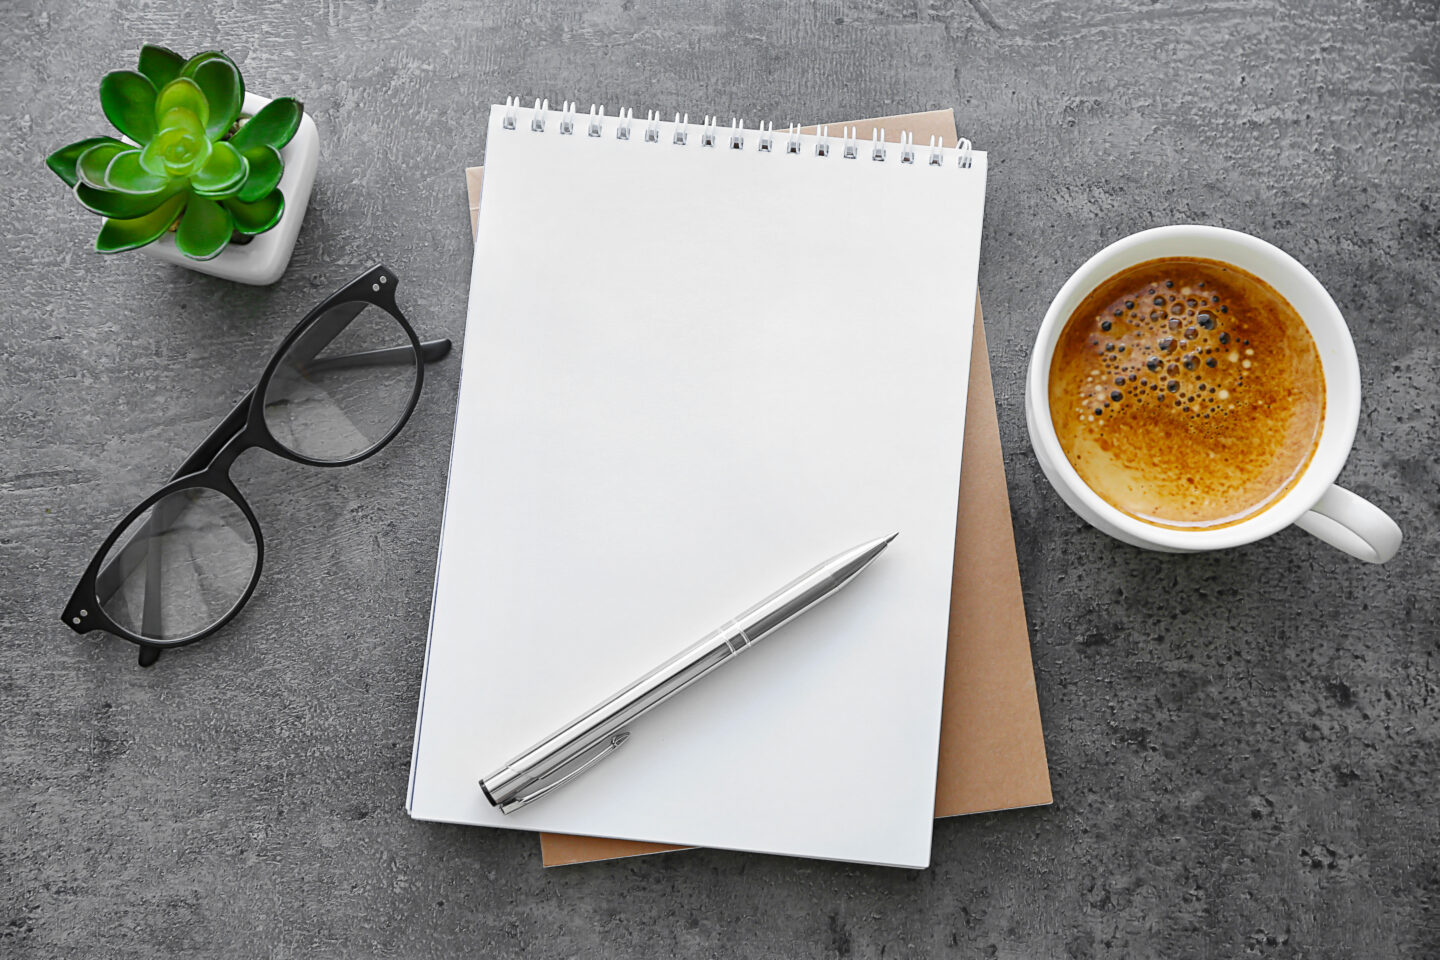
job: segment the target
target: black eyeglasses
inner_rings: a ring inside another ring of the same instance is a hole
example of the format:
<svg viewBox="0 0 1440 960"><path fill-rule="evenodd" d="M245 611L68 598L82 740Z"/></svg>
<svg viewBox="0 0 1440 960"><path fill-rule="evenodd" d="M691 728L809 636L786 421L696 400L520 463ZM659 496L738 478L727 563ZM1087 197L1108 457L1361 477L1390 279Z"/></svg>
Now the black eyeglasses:
<svg viewBox="0 0 1440 960"><path fill-rule="evenodd" d="M395 303L396 275L378 264L313 308L282 342L256 385L183 463L170 481L139 504L110 533L89 564L63 613L63 621L79 634L100 629L140 645L139 665L152 666L163 649L192 643L214 633L232 619L250 598L259 580L264 552L263 539L254 513L228 474L239 454L255 446L303 464L331 467L353 464L373 455L398 434L412 413L422 390L424 364L443 358L451 350L448 338L422 343Z"/></svg>

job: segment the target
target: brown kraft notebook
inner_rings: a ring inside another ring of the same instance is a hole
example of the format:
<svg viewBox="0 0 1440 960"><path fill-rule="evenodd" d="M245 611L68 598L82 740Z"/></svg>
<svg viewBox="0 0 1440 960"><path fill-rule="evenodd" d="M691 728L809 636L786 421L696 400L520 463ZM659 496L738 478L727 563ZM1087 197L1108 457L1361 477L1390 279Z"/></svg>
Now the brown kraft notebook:
<svg viewBox="0 0 1440 960"><path fill-rule="evenodd" d="M1052 798L1028 638L983 320L977 303L960 486L935 812L936 818L1048 804ZM674 845L561 834L541 834L543 864L554 866L686 849ZM946 110L852 122L863 131L884 126L887 140L898 141L901 131L913 132L917 144L927 144L933 134L952 144L957 140L953 111ZM466 169L473 236L479 204L482 168Z"/></svg>

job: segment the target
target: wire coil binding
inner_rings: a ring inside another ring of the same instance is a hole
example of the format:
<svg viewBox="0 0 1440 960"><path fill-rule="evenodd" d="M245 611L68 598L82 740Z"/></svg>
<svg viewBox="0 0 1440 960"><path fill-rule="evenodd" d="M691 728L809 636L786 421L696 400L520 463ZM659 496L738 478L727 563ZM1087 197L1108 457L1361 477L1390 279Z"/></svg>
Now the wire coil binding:
<svg viewBox="0 0 1440 960"><path fill-rule="evenodd" d="M831 136L829 125L819 125L813 134L805 134L797 123L788 123L779 139L775 136L775 123L762 121L754 129L747 128L745 118L732 117L723 143L730 150L796 156L805 152L807 140L813 145L813 156L824 159L833 156L853 160L862 157L859 126L844 125L838 137ZM953 148L946 148L943 137L931 135L925 160L918 159L913 131L899 131L898 141L890 141L884 128L872 127L869 148L863 152L874 162L913 166L946 167L948 149L957 169L971 169L974 165L974 151L970 139L960 138ZM626 107L609 116L604 105L592 104L585 120L585 135L590 138L612 137L617 140L659 144L665 141L665 122L658 110L647 110L642 129L636 132L634 110ZM579 104L566 99L557 110L552 110L548 99L535 99L529 111L529 131L544 134L551 129L551 114L557 115L553 131L561 136L575 136ZM508 96L500 109L501 128L508 131L520 130L522 106L519 96ZM699 126L698 146L712 148L721 142L720 117L706 114ZM687 147L692 142L689 115L676 112L670 124L670 144Z"/></svg>

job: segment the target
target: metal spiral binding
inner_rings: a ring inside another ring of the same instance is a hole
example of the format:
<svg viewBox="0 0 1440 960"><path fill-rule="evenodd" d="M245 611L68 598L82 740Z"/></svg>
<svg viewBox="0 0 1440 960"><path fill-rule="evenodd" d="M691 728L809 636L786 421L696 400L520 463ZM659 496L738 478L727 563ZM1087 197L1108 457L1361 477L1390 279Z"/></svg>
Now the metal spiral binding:
<svg viewBox="0 0 1440 960"><path fill-rule="evenodd" d="M753 142L755 152L799 155L804 151L805 137L799 124L789 123L777 144L774 122L760 122L751 134L743 118L732 117L726 141L730 150L743 151ZM815 157L829 158L838 139L841 159L858 159L861 154L858 126L843 126L839 138L831 137L829 125L820 125L813 136ZM891 153L885 129L872 127L868 155L873 162L890 162ZM579 104L562 100L555 129L559 135L574 136ZM531 132L546 133L552 111L547 98L533 100L529 126ZM591 104L586 124L586 136L601 139L608 133L605 106ZM659 111L649 110L638 138L645 143L659 144L662 140L662 119ZM635 137L633 108L622 108L615 114L614 139L627 141ZM900 131L898 145L898 164L911 166L918 164L913 131ZM506 97L501 112L501 127L506 130L518 130L521 105L520 97ZM719 117L706 115L700 125L699 146L714 147L719 141ZM691 128L688 115L676 112L674 116L671 144L679 146L689 145ZM944 137L932 135L924 165L934 167L945 166ZM971 169L974 165L973 148L970 139L960 138L955 146L956 168Z"/></svg>
<svg viewBox="0 0 1440 960"><path fill-rule="evenodd" d="M929 165L934 166L939 166L943 165L943 139L933 134L930 139L930 148Z"/></svg>

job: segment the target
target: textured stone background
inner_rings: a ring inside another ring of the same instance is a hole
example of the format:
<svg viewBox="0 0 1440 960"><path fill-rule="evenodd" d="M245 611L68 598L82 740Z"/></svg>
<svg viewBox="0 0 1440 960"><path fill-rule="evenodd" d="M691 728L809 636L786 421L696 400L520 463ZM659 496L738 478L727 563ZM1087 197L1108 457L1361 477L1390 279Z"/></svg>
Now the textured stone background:
<svg viewBox="0 0 1440 960"><path fill-rule="evenodd" d="M6 957L715 956L851 956L1424 958L1440 956L1440 656L1440 527L1437 156L1440 139L1440 18L1434 0L816 2L768 6L718 1L182 3L6 0L0 7L0 142L10 170L1 194L0 409L0 954ZM932 869L918 873L706 851L543 872L534 837L411 822L402 810L458 368L453 360L432 370L412 424L382 457L350 470L318 471L248 454L237 475L270 536L264 584L226 633L142 672L128 643L69 634L55 617L107 526L163 477L252 381L276 340L316 298L379 257L401 273L400 301L423 334L461 337L470 252L461 169L482 159L484 105L511 93L780 121L837 119L949 106L992 161L982 281L1055 795L1054 807L939 823ZM1024 359L1043 308L1068 273L1099 246L1138 229L1181 220L1247 229L1293 252L1325 281L1353 325L1366 394L1358 443L1341 480L1393 513L1408 535L1401 555L1385 568L1364 567L1294 530L1225 555L1184 558L1138 553L1086 528L1047 487L1028 448L1020 405ZM104 128L94 88L102 72L129 66L147 38L188 51L223 44L258 92L301 96L322 133L321 172L291 269L273 289L246 289L128 255L103 259L88 250L95 226L40 163L50 149Z"/></svg>

